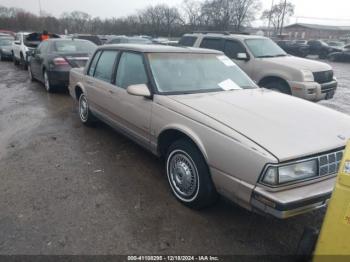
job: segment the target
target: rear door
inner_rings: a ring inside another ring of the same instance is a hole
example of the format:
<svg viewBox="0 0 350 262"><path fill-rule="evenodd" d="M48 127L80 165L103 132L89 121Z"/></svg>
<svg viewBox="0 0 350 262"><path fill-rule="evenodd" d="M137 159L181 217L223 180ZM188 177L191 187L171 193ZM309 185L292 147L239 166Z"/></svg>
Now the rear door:
<svg viewBox="0 0 350 262"><path fill-rule="evenodd" d="M43 81L42 66L47 55L49 44L46 40L45 42L42 42L34 52L34 56L31 57L30 64L33 75L38 79L42 81Z"/></svg>
<svg viewBox="0 0 350 262"><path fill-rule="evenodd" d="M111 101L111 96L114 87L111 83L115 65L118 55L118 50L105 50L103 51L98 51L95 55L88 70L85 81L85 85L88 99L91 110L96 112L105 118L111 119L113 114L109 110L107 106Z"/></svg>

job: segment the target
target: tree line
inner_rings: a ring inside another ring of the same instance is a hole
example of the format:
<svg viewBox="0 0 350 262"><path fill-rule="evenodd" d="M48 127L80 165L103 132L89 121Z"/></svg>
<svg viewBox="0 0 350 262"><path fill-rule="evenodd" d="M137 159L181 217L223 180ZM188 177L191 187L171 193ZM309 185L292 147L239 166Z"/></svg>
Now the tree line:
<svg viewBox="0 0 350 262"><path fill-rule="evenodd" d="M46 13L36 15L20 8L16 8L0 6L0 28L15 31L38 31L47 30L54 33L62 34L66 32L71 33L83 33L109 35L111 34L126 35L135 35L139 34L155 36L179 36L186 32L195 31L244 31L245 27L250 26L252 22L258 18L268 19L273 20L272 24L280 23L278 8L264 11L262 17L258 17L261 11L261 0L206 0L202 1L192 0L184 0L180 7L170 6L166 4L160 4L144 8L126 17L102 19L80 11L67 12L63 13L59 18ZM274 6L283 5L282 1ZM291 4L292 12L294 7Z"/></svg>

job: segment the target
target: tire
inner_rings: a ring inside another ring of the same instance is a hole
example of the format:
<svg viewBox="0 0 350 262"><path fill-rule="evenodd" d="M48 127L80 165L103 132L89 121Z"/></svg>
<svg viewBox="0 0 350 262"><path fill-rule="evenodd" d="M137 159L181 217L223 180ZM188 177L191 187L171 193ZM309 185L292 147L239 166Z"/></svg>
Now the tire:
<svg viewBox="0 0 350 262"><path fill-rule="evenodd" d="M30 64L29 66L28 64L28 72L30 81L33 82L36 80L33 75L31 68Z"/></svg>
<svg viewBox="0 0 350 262"><path fill-rule="evenodd" d="M274 81L268 82L262 86L268 89L276 91L282 93L291 95L291 91L289 86L284 81L280 80L276 80Z"/></svg>
<svg viewBox="0 0 350 262"><path fill-rule="evenodd" d="M334 55L330 55L332 56L329 56L328 60L329 58L329 61L335 62L336 61L336 57Z"/></svg>
<svg viewBox="0 0 350 262"><path fill-rule="evenodd" d="M178 201L187 206L194 209L201 209L212 205L217 201L218 196L210 175L209 169L202 154L193 142L187 139L180 139L175 142L169 147L166 158L166 169L168 181L172 192Z"/></svg>
<svg viewBox="0 0 350 262"><path fill-rule="evenodd" d="M87 126L93 126L96 124L96 120L97 120L90 110L89 107L87 98L85 94L83 93L82 92L79 98L78 109L79 117L82 123Z"/></svg>
<svg viewBox="0 0 350 262"><path fill-rule="evenodd" d="M28 66L26 60L25 61L24 57L22 53L20 59L20 65L24 68L22 69L27 70L28 68Z"/></svg>
<svg viewBox="0 0 350 262"><path fill-rule="evenodd" d="M328 55L327 51L321 51L319 55L319 59L326 59Z"/></svg>
<svg viewBox="0 0 350 262"><path fill-rule="evenodd" d="M54 88L50 81L49 77L45 69L43 73L44 77L44 86L47 92L52 93L54 92Z"/></svg>
<svg viewBox="0 0 350 262"><path fill-rule="evenodd" d="M19 62L16 58L14 54L13 55L13 62L15 66L18 66L19 64Z"/></svg>
<svg viewBox="0 0 350 262"><path fill-rule="evenodd" d="M304 230L303 234L298 244L296 255L304 258L305 259L301 261L310 261L312 260L312 256L315 250L315 249L319 235L319 231L318 230L314 228L306 227Z"/></svg>

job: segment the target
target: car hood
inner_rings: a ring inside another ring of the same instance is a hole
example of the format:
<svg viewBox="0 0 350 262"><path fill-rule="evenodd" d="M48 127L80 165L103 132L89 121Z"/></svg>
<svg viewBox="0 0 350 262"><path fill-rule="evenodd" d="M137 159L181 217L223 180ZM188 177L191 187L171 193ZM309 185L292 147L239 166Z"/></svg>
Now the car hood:
<svg viewBox="0 0 350 262"><path fill-rule="evenodd" d="M286 67L286 66L294 69L301 70L299 69L309 70L313 72L327 71L333 69L328 64L316 61L311 60L288 55L288 56L281 57L267 58L262 58L265 63L269 63L281 66Z"/></svg>
<svg viewBox="0 0 350 262"><path fill-rule="evenodd" d="M205 124L210 126L210 121L216 121L248 138L267 150L281 161L285 161L324 152L345 146L346 140L350 138L350 117L346 115L320 105L297 98L275 92L265 89L253 89L249 90L241 90L213 93L169 96L170 98L183 105L209 117L209 121ZM224 128L221 130L228 130Z"/></svg>

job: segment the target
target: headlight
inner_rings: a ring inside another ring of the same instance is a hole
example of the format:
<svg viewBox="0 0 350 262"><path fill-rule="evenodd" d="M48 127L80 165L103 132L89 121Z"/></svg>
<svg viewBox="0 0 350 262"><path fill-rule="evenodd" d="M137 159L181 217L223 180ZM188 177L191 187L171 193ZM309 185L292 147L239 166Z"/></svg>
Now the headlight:
<svg viewBox="0 0 350 262"><path fill-rule="evenodd" d="M314 77L313 73L309 70L301 70L301 71L303 78L304 82L314 82Z"/></svg>
<svg viewBox="0 0 350 262"><path fill-rule="evenodd" d="M312 160L288 165L280 166L272 166L268 167L263 176L262 182L269 185L274 186L311 178L318 176L318 163L316 159Z"/></svg>

